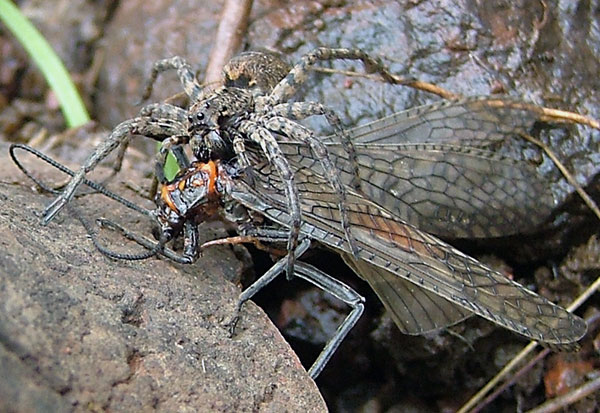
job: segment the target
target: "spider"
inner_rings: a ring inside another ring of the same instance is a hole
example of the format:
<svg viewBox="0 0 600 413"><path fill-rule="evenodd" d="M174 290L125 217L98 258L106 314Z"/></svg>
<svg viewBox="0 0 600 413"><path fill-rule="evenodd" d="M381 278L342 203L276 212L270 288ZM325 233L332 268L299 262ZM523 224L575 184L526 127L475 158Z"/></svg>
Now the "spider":
<svg viewBox="0 0 600 413"><path fill-rule="evenodd" d="M170 70L176 70L183 88L191 103L186 110L167 103L150 104L142 108L137 117L120 123L87 159L59 196L44 210L42 223L47 224L71 199L87 173L117 147L121 145L116 170L132 135L141 135L163 142L156 157L155 176L160 183L166 183L163 169L167 153L172 150L181 169L190 164L181 146L189 144L196 160L203 161L239 157L241 167L251 167L245 148L248 144L256 146L273 166L283 182L290 215L288 251L293 251L297 245L301 222L300 200L292 169L278 144L278 140L294 140L308 144L325 173L329 183L338 193L342 227L353 252L357 252L345 208L346 190L324 144L311 131L295 121L321 114L335 130L349 155L355 177L359 178L356 157L351 141L344 134L339 117L332 110L317 102L287 102L305 80L309 69L319 60L349 59L362 61L368 72L377 72L389 83L399 83L382 63L358 49L318 48L304 56L292 69L274 55L255 52L245 53L231 60L224 69L225 85L207 93L196 80L189 64L179 56L158 61L154 65L142 98L146 99L151 95L153 84L160 73ZM290 253L287 270L289 277L293 272L294 256Z"/></svg>

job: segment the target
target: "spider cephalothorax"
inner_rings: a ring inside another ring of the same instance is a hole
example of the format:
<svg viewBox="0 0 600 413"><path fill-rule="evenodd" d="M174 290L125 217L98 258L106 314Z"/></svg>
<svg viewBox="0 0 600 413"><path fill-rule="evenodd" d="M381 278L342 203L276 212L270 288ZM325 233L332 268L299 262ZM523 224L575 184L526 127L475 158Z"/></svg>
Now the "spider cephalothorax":
<svg viewBox="0 0 600 413"><path fill-rule="evenodd" d="M229 159L235 156L235 145L238 139L242 139L241 135L235 131L240 121L247 119L254 109L254 101L251 91L235 87L222 87L204 99L192 105L188 112L188 129L189 143L193 153L197 160L204 161L220 159Z"/></svg>

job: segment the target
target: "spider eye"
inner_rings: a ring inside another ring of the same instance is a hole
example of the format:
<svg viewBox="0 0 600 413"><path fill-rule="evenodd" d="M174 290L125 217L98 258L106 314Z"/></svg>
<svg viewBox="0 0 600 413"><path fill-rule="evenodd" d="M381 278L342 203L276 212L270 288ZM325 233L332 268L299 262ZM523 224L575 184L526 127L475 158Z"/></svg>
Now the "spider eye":
<svg viewBox="0 0 600 413"><path fill-rule="evenodd" d="M202 112L198 112L196 113L195 113L188 115L188 122L191 124L197 123L198 122L204 120L205 116L206 115Z"/></svg>

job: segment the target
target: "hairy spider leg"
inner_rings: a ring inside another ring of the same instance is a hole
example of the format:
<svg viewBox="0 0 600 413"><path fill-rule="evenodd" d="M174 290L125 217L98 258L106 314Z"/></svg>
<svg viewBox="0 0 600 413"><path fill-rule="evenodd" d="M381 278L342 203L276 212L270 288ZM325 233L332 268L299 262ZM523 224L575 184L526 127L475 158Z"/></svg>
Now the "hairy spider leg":
<svg viewBox="0 0 600 413"><path fill-rule="evenodd" d="M247 157L245 149L244 138L242 134L237 131L233 131L232 134L233 135L232 144L234 152L237 155L240 167L244 169L250 166L250 162Z"/></svg>
<svg viewBox="0 0 600 413"><path fill-rule="evenodd" d="M359 49L332 48L320 47L302 56L300 60L290 71L278 85L274 87L271 93L259 101L262 106L272 108L288 100L306 80L308 72L318 61L337 60L347 59L348 60L360 60L364 65L368 73L379 73L386 82L393 84L406 84L409 80L398 81L383 63L378 59L373 58L363 51ZM346 134L339 134L336 128L336 135L338 135L344 148L348 154L349 158L354 174L353 185L358 185L360 181L358 173L359 169L356 153L353 143ZM329 123L335 128L339 124L339 117L337 120L329 113L324 113Z"/></svg>
<svg viewBox="0 0 600 413"><path fill-rule="evenodd" d="M146 83L141 98L141 102L149 98L152 92L154 84L158 77L158 75L166 71L172 70L176 70L181 84L185 92L192 102L196 102L202 98L203 90L202 86L197 81L194 73L191 67L184 58L177 56L156 61L153 66L149 77Z"/></svg>
<svg viewBox="0 0 600 413"><path fill-rule="evenodd" d="M351 307L351 311L345 319L338 327L333 337L331 337L309 370L309 375L314 379L318 376L349 332L354 327L364 310L365 299L349 286L318 269L301 261L297 261L294 275L307 281L329 294L339 299ZM228 324L232 335L239 318L239 313L243 304L282 273L290 255L297 259L310 247L310 240L306 239L299 244L297 249L278 261L264 274L240 295L233 318Z"/></svg>
<svg viewBox="0 0 600 413"><path fill-rule="evenodd" d="M340 179L339 171L333 163L324 144L316 138L311 130L303 126L284 117L276 116L265 122L265 127L271 131L281 133L291 138L307 143L321 165L331 186L335 190L339 197L338 209L340 210L342 226L353 255L357 254L357 247L351 232L348 215L345 205L346 203L346 188L342 183Z"/></svg>
<svg viewBox="0 0 600 413"><path fill-rule="evenodd" d="M151 103L140 109L138 116L143 117L149 117L155 120L166 119L170 119L174 121L180 122L185 131L187 130L188 124L188 112L184 109L168 103Z"/></svg>
<svg viewBox="0 0 600 413"><path fill-rule="evenodd" d="M323 115L330 126L334 128L334 133L339 139L344 149L349 156L350 163L353 170L353 177L350 184L355 190L360 190L360 181L358 163L354 146L349 136L342 126L342 122L339 116L331 109L317 102L294 102L290 103L281 103L271 108L268 113L274 116L282 116L290 119L301 120L311 116L319 115ZM321 140L315 139L319 142Z"/></svg>
<svg viewBox="0 0 600 413"><path fill-rule="evenodd" d="M182 126L178 123L166 118L157 120L145 117L137 117L132 119L124 121L115 127L107 139L100 144L74 175L60 195L50 204L44 209L42 220L43 225L48 224L54 217L73 197L77 189L84 181L86 175L124 141L128 139L132 135L143 135L160 141L165 136L170 136L179 134Z"/></svg>
<svg viewBox="0 0 600 413"><path fill-rule="evenodd" d="M186 135L188 124L188 120L187 111L177 106L166 103L154 103L145 106L141 109L138 115L140 117L148 117L156 121L163 119L170 119L181 124L180 131L177 136ZM171 146L171 150L175 158L180 169L185 169L189 167L189 159L181 146ZM119 149L113 170L113 175L117 173L120 169L125 153L130 141L131 134L120 144ZM154 169L164 171L164 165L166 162L166 156L160 165L156 165Z"/></svg>
<svg viewBox="0 0 600 413"><path fill-rule="evenodd" d="M289 165L276 140L268 130L255 122L245 120L240 123L239 127L239 131L247 136L250 140L259 145L271 164L276 168L284 185L284 189L290 211L290 226L287 251L294 251L298 244L298 239L300 231L301 217L300 200L298 190L294 182L294 175ZM294 258L294 254L288 254L288 259L287 275L289 279L293 276Z"/></svg>
<svg viewBox="0 0 600 413"><path fill-rule="evenodd" d="M348 60L358 60L362 61L368 73L378 72L386 82L394 84L399 83L383 63L377 59L373 58L363 51L359 49L352 49L320 47L302 56L299 61L279 84L276 85L270 95L267 96L266 103L270 106L274 106L287 100L297 91L298 86L306 81L307 74L311 67L318 61L347 59ZM402 82L406 84L406 80Z"/></svg>

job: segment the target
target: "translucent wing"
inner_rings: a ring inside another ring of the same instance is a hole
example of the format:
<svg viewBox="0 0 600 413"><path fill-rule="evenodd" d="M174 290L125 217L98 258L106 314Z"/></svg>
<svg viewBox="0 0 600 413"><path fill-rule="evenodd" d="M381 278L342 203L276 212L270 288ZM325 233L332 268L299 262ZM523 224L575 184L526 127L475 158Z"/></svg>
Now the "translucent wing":
<svg viewBox="0 0 600 413"><path fill-rule="evenodd" d="M556 204L548 182L537 171L534 165L522 155L524 141L518 137L519 132L528 132L542 117L536 107L507 99L469 98L457 101L446 101L405 111L347 131L356 149L362 194L393 214L425 231L447 238L475 238L504 236L532 231L548 218ZM308 168L321 175L321 167L307 147L299 142L280 142L289 161L298 167ZM329 151L342 175L342 181L349 185L352 178L352 170L346 153L333 135L327 138Z"/></svg>
<svg viewBox="0 0 600 413"><path fill-rule="evenodd" d="M397 276L390 272L370 264L364 261L355 259L350 254L341 254L344 260L358 275L367 280L370 285L384 305L401 332L405 334L418 335L438 330L457 323L471 316L471 312L443 298Z"/></svg>
<svg viewBox="0 0 600 413"><path fill-rule="evenodd" d="M557 347L572 348L572 343L582 337L586 330L586 325L583 320L541 297L431 235L425 233L395 217L360 195L350 193L346 203L353 235L359 248L356 259L360 261L354 266L367 281L382 295L386 288L396 289L395 283L390 283L388 287L382 287L382 282L398 277L467 310L525 336ZM338 195L331 190L323 178L306 169L296 171L295 182L301 193L303 218L302 233L342 253L350 253L340 222L338 206ZM269 165L265 164L254 169L252 184L236 181L231 189L232 196L243 204L282 225L287 226L289 221L287 206L277 174L272 172ZM417 321L423 331L436 324L422 317L428 314L427 310L412 313L421 318ZM398 326L402 329L416 331L419 327ZM393 300L384 298L384 305L394 305ZM378 269L371 271L372 266Z"/></svg>

